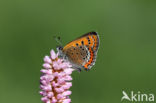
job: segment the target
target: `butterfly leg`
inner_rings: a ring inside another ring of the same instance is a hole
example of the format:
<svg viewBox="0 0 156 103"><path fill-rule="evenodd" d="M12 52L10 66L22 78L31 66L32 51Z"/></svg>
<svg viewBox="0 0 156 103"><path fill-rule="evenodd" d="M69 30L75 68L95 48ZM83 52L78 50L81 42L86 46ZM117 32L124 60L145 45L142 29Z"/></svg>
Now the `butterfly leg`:
<svg viewBox="0 0 156 103"><path fill-rule="evenodd" d="M81 72L81 68L77 67L72 67L74 68L80 73Z"/></svg>
<svg viewBox="0 0 156 103"><path fill-rule="evenodd" d="M81 68L77 68L78 72L81 72Z"/></svg>

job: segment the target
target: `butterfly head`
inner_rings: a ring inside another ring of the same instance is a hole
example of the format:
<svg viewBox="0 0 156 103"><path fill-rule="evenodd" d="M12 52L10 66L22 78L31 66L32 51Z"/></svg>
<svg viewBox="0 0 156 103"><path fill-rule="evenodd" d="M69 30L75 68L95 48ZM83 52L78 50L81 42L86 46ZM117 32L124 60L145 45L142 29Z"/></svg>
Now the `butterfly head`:
<svg viewBox="0 0 156 103"><path fill-rule="evenodd" d="M63 47L62 46L58 46L57 49L59 56L59 57L63 57L63 51L62 53Z"/></svg>
<svg viewBox="0 0 156 103"><path fill-rule="evenodd" d="M59 57L64 59L67 60L67 57L63 51L63 47L62 46L58 46L57 48L58 54Z"/></svg>

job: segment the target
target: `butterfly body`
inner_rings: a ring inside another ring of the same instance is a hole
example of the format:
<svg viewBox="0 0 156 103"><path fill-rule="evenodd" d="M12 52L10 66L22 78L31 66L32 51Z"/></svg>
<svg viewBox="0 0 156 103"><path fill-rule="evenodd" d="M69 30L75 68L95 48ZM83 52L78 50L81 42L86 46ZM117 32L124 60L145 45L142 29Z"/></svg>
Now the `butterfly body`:
<svg viewBox="0 0 156 103"><path fill-rule="evenodd" d="M59 55L63 57L65 59L72 63L73 68L75 68L81 71L82 68L86 70L90 70L93 65L95 64L96 58L97 53L99 45L99 38L97 33L95 32L90 32L80 37L75 40L72 41L62 48L58 48L59 52Z"/></svg>

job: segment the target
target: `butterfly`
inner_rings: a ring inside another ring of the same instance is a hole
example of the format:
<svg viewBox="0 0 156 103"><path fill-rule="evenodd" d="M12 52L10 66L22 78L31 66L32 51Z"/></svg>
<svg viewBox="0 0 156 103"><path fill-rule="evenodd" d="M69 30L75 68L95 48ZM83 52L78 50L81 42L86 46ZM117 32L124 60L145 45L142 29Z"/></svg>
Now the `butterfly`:
<svg viewBox="0 0 156 103"><path fill-rule="evenodd" d="M92 69L91 68L95 63L96 59L99 46L99 37L97 33L95 32L90 32L86 34L85 34L78 38L68 43L63 47L61 46L57 47L58 53L59 51L59 56L64 59L69 61L72 64L73 68L78 69L76 70L81 71L81 69L88 70Z"/></svg>

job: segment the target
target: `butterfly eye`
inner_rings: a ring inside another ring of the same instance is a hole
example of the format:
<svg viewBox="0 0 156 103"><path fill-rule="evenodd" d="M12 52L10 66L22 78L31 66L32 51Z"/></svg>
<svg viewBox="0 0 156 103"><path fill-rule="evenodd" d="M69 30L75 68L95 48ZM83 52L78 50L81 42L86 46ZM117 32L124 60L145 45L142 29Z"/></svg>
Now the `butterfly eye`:
<svg viewBox="0 0 156 103"><path fill-rule="evenodd" d="M63 48L60 46L57 47L58 50L62 50Z"/></svg>

